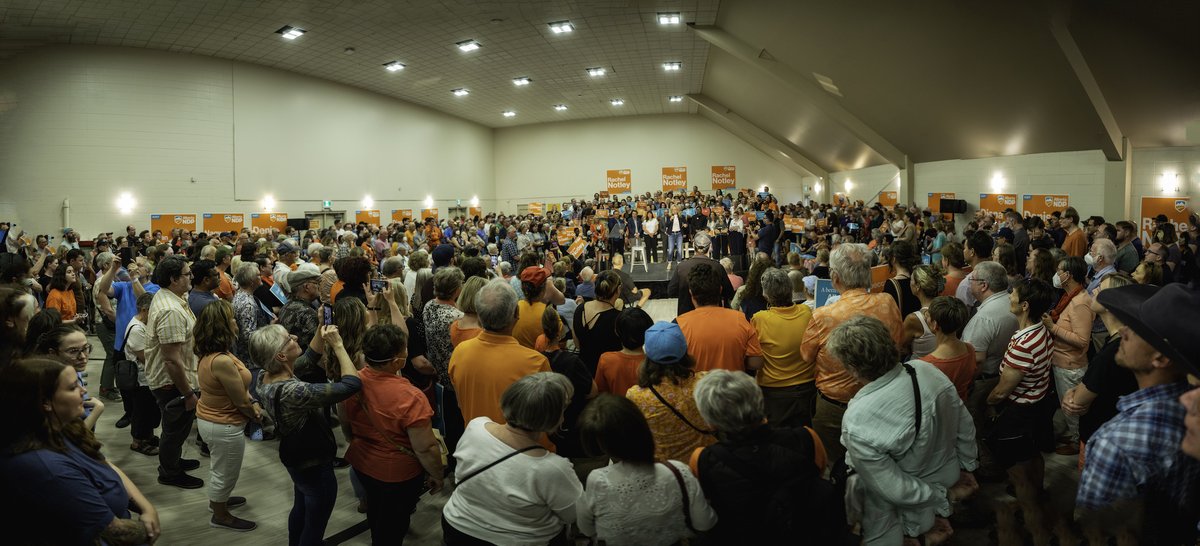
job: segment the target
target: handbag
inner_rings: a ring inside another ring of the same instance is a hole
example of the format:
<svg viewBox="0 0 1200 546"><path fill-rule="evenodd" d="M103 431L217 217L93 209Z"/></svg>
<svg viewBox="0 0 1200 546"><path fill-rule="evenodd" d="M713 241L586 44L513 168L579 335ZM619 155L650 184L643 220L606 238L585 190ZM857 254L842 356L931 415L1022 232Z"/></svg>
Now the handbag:
<svg viewBox="0 0 1200 546"><path fill-rule="evenodd" d="M114 381L116 388L120 391L136 390L139 386L138 377L139 368L137 363L126 358L122 358L116 361ZM135 323L131 320L125 332L124 340L128 340L128 337ZM124 345L120 351L124 356Z"/></svg>

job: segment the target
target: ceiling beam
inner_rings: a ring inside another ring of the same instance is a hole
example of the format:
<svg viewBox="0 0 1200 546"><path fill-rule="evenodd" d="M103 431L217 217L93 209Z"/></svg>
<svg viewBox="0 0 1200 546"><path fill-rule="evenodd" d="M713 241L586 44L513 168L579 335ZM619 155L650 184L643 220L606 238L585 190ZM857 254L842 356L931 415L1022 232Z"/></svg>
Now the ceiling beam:
<svg viewBox="0 0 1200 546"><path fill-rule="evenodd" d="M1051 30L1061 50L1072 69L1078 81L1084 89L1097 115L1105 130L1106 136L1101 148L1109 161L1121 161L1124 157L1124 137L1098 83L1088 65L1085 58L1066 25L1067 18L1064 12L1060 11L1051 18Z"/></svg>
<svg viewBox="0 0 1200 546"><path fill-rule="evenodd" d="M813 78L777 61L764 49L754 47L717 26L689 25L700 38L765 73L793 90L847 130L856 138L871 148L888 161L900 168L904 167L906 154L848 110L838 101L815 82Z"/></svg>
<svg viewBox="0 0 1200 546"><path fill-rule="evenodd" d="M740 138L749 143L770 157L792 168L798 167L802 174L828 178L828 170L807 157L794 145L772 135L713 99L702 94L688 94L688 99L699 108L717 118L719 124Z"/></svg>

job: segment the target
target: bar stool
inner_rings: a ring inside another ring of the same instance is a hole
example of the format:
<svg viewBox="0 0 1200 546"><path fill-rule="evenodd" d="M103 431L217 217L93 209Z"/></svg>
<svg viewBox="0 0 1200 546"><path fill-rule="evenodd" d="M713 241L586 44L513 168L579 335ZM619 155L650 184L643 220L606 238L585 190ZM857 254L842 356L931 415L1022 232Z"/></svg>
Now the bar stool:
<svg viewBox="0 0 1200 546"><path fill-rule="evenodd" d="M629 257L630 271L631 273L639 263L643 266L644 272L648 272L648 262L646 256L646 250L644 241L635 238L633 244L629 251L630 259Z"/></svg>

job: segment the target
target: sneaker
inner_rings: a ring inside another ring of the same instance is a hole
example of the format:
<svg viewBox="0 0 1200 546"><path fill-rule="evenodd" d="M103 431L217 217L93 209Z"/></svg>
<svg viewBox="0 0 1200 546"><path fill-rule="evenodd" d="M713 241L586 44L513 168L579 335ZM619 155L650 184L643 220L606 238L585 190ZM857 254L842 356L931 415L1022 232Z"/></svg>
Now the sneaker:
<svg viewBox="0 0 1200 546"><path fill-rule="evenodd" d="M168 477L159 476L158 483L169 486L178 487L184 489L198 489L204 486L204 480L182 473L176 476Z"/></svg>
<svg viewBox="0 0 1200 546"><path fill-rule="evenodd" d="M123 400L119 392L115 389L103 389L102 387L101 391L100 396L105 399L109 401L116 402L120 402Z"/></svg>
<svg viewBox="0 0 1200 546"><path fill-rule="evenodd" d="M232 496L227 499L226 504L226 508L229 509L236 508L244 505L247 503L247 499L245 497L237 496ZM213 511L210 504L208 507L209 512L212 513Z"/></svg>
<svg viewBox="0 0 1200 546"><path fill-rule="evenodd" d="M128 413L125 413L116 423L116 428L121 429L129 427L131 423Z"/></svg>
<svg viewBox="0 0 1200 546"><path fill-rule="evenodd" d="M223 522L215 519L215 518L210 519L210 526L216 528L221 528L239 532L247 532L253 530L257 527L254 522L235 517L231 517L231 519Z"/></svg>
<svg viewBox="0 0 1200 546"><path fill-rule="evenodd" d="M200 466L199 460L189 459L180 459L180 468L185 471L197 470Z"/></svg>

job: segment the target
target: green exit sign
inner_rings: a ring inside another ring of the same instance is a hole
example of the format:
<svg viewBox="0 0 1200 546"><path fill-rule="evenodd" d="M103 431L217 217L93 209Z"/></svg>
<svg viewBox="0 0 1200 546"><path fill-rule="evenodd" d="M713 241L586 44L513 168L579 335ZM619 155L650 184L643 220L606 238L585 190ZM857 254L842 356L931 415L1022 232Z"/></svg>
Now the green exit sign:
<svg viewBox="0 0 1200 546"><path fill-rule="evenodd" d="M322 203L323 208L327 209L332 207L332 201L330 200L324 200Z"/></svg>

